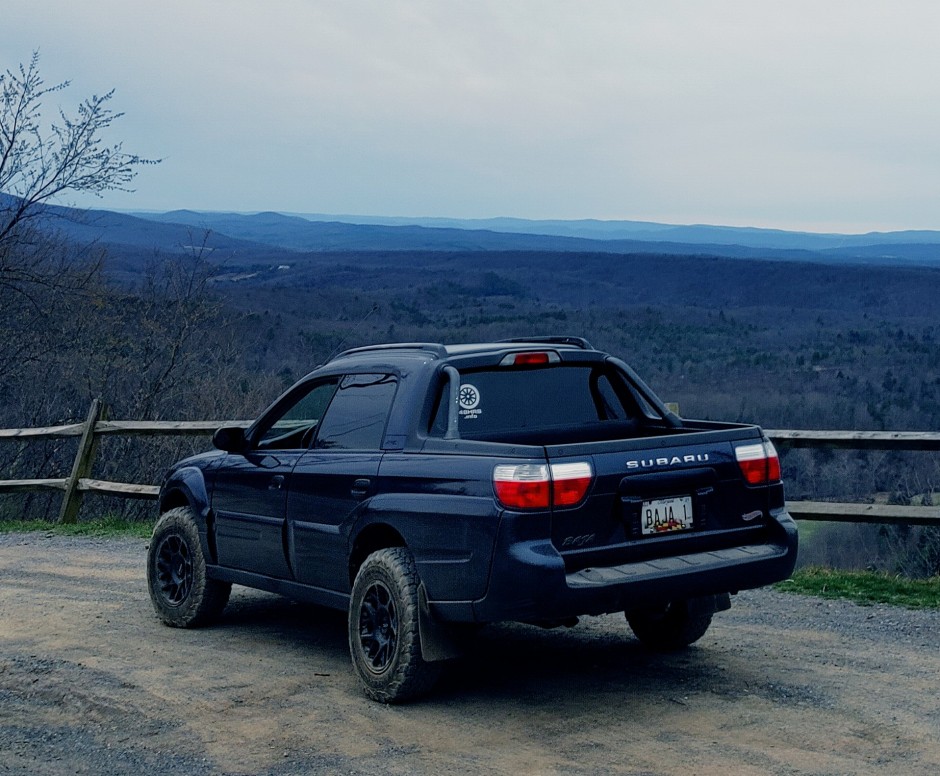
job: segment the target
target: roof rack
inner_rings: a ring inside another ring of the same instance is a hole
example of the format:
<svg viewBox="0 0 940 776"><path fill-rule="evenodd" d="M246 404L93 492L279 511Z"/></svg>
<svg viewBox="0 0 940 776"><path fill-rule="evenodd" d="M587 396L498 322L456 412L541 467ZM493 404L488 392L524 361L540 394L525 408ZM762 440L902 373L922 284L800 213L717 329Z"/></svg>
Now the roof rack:
<svg viewBox="0 0 940 776"><path fill-rule="evenodd" d="M521 337L498 340L502 343L540 343L566 345L575 346L585 350L594 350L593 346L585 339L581 337L567 336L538 336L536 337Z"/></svg>
<svg viewBox="0 0 940 776"><path fill-rule="evenodd" d="M345 350L335 356L331 360L337 359L351 354L368 352L373 351L398 350L419 350L431 352L441 358L445 358L448 354L445 347L441 344L437 343L425 343L414 342L410 343L391 343L363 346Z"/></svg>

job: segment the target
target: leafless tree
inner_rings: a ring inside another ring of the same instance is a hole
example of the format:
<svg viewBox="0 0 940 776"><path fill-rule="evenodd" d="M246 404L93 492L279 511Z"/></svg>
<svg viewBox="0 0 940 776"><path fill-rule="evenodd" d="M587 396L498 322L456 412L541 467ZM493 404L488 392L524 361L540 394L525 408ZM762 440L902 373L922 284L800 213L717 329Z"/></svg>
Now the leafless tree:
<svg viewBox="0 0 940 776"><path fill-rule="evenodd" d="M10 370L47 357L61 344L63 332L56 329L63 320L73 329L75 324L88 318L71 314L100 292L100 271L103 252L93 246L76 246L58 238L44 216L50 203L62 195L89 192L96 194L109 190L126 190L140 166L159 162L123 152L122 143L108 145L102 137L121 115L108 107L114 91L84 99L72 114L60 108L55 119L47 120L43 112L43 101L69 87L68 81L47 87L39 72L39 52L34 52L28 64L0 73L0 336L0 378L4 378Z"/></svg>
<svg viewBox="0 0 940 776"><path fill-rule="evenodd" d="M109 106L114 92L89 97L79 104L75 113L70 114L59 108L57 120L45 122L42 111L44 98L64 90L70 85L69 80L47 87L39 72L39 52L34 52L29 63L0 74L0 195L6 194L0 202L0 245L16 240L18 227L41 214L43 205L66 193L100 193L111 190L127 191L140 166L160 162L124 152L122 143L107 145L102 136L122 114L114 112Z"/></svg>

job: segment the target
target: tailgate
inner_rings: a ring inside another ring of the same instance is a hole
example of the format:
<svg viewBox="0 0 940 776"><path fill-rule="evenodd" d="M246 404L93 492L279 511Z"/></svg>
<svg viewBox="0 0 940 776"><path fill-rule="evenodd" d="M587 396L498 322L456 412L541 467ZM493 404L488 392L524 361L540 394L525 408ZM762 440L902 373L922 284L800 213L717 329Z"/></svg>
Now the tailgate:
<svg viewBox="0 0 940 776"><path fill-rule="evenodd" d="M694 552L703 552L767 541L770 521L768 486L748 486L735 457L735 446L760 442L763 433L756 426L724 431L692 432L657 438L545 447L550 463L591 462L595 477L584 503L572 508L554 508L552 516L552 543L564 558L568 572Z"/></svg>

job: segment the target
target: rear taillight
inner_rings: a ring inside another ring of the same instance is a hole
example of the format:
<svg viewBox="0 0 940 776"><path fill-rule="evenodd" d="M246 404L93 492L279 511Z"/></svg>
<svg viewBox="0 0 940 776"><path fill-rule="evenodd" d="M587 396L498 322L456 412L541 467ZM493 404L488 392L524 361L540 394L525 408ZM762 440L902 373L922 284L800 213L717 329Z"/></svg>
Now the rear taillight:
<svg viewBox="0 0 940 776"><path fill-rule="evenodd" d="M495 466L493 475L496 497L503 506L513 509L546 509L551 506L564 507L576 505L585 497L593 478L593 470L589 461L548 465L544 464L507 464Z"/></svg>
<svg viewBox="0 0 940 776"><path fill-rule="evenodd" d="M754 485L765 484L778 481L782 478L778 454L773 444L769 440L759 443L739 446L735 448L735 456L742 473L749 484Z"/></svg>
<svg viewBox="0 0 940 776"><path fill-rule="evenodd" d="M550 465L553 484L553 506L571 506L580 502L585 496L593 478L593 472L591 464L587 462L576 462Z"/></svg>
<svg viewBox="0 0 940 776"><path fill-rule="evenodd" d="M523 465L499 465L495 467L493 476L495 491L498 499L503 505L511 508L528 509L547 508L550 502L551 484L548 465L521 464Z"/></svg>

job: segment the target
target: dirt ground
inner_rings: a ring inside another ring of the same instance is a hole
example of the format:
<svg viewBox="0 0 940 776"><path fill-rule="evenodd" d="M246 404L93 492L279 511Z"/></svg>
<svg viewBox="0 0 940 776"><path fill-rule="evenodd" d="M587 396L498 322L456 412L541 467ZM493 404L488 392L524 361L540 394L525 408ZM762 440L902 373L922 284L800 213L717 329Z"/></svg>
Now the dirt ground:
<svg viewBox="0 0 940 776"><path fill-rule="evenodd" d="M0 774L406 774L662 774L740 776L774 774L937 774L940 767L940 613L829 602L764 590L741 594L698 644L682 654L659 656L643 651L621 617L587 618L575 629L545 631L525 625L484 629L472 653L450 673L432 698L407 706L385 707L364 698L349 665L343 615L238 588L219 626L186 632L161 626L150 608L143 569L147 541L56 537L39 534L0 534Z"/></svg>

